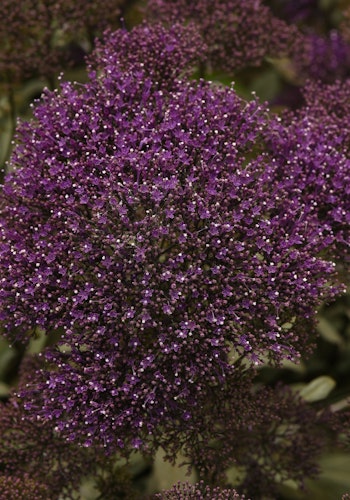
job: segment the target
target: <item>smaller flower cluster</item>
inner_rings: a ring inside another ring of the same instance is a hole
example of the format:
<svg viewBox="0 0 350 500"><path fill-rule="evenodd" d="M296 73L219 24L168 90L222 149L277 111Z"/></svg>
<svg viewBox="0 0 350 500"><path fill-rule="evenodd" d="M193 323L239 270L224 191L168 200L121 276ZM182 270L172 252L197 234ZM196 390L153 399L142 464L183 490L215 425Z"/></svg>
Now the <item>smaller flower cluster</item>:
<svg viewBox="0 0 350 500"><path fill-rule="evenodd" d="M320 2L316 0L266 0L275 14L290 23L295 23L299 28L301 35L302 41L291 55L296 78L299 82L305 82L308 78L326 83L331 83L338 79L346 79L350 74L350 59L349 16L350 10L343 7L341 2Z"/></svg>
<svg viewBox="0 0 350 500"><path fill-rule="evenodd" d="M36 418L30 419L23 407L23 401L11 394L10 401L1 404L0 413L0 426L2 430L0 438L0 484L1 494L8 490L10 491L8 498L28 500L36 499L51 500L58 499L63 492L66 498L74 498L73 492L79 486L81 478L96 471L98 454L93 451L71 446L64 440L57 436L50 423ZM37 360L29 359L22 369L18 390L22 390L29 380L33 381L36 377L35 372L40 365ZM46 487L42 484L44 477Z"/></svg>
<svg viewBox="0 0 350 500"><path fill-rule="evenodd" d="M225 489L218 487L205 486L204 482L200 482L196 484L182 483L175 484L170 490L164 491L153 496L154 500L226 500L244 500L247 498L243 495L239 495L234 489Z"/></svg>
<svg viewBox="0 0 350 500"><path fill-rule="evenodd" d="M236 73L243 68L260 65L265 57L282 57L291 53L295 48L296 41L299 37L297 28L287 24L273 15L269 8L262 4L261 0L218 0L214 2L207 0L201 0L194 2L190 0L149 0L146 14L150 20L160 20L170 25L175 22L193 22L197 28L207 45L207 60L213 68L218 68L230 73Z"/></svg>
<svg viewBox="0 0 350 500"><path fill-rule="evenodd" d="M44 498L57 499L63 491L67 498L71 498L71 493L79 484L81 479L85 474L93 471L93 460L88 458L88 454L86 450L72 447L64 440L55 436L50 424L28 421L28 415L23 409L21 404L15 401L1 405L0 419L2 431L0 441L1 448L0 453L0 461L3 477L0 482L14 487L16 484L25 491L31 488L39 487L44 476L50 495ZM28 499L35 498L30 496L28 491Z"/></svg>
<svg viewBox="0 0 350 500"><path fill-rule="evenodd" d="M0 490L2 498L8 500L34 500L53 500L51 494L47 485L41 483L33 480L31 476L27 474L16 476L5 475L1 472L0 477Z"/></svg>
<svg viewBox="0 0 350 500"><path fill-rule="evenodd" d="M2 22L0 28L0 76L8 84L38 75L48 77L61 71L63 63L69 62L69 52L66 47L73 42L78 44L84 40L93 41L94 37L108 26L117 26L120 14L121 0L95 1L90 0L70 2L66 0L53 1L49 0L23 0L19 3L15 0L0 0L0 18L7 21Z"/></svg>
<svg viewBox="0 0 350 500"><path fill-rule="evenodd" d="M138 497L135 492L129 472L115 456L108 457L99 447L87 449L69 443L60 437L50 421L46 421L35 414L31 414L24 410L25 402L17 395L25 390L29 383L37 387L36 383L39 369L42 365L41 356L37 357L26 356L22 362L20 368L17 394L10 393L10 400L0 405L0 425L2 429L0 439L0 498L8 500L57 500L63 497L68 500L76 500L83 478L92 477L95 481L94 489L106 500L114 500L118 498L127 498L131 500ZM40 395L37 388L35 397L40 401Z"/></svg>
<svg viewBox="0 0 350 500"><path fill-rule="evenodd" d="M123 30L118 30L114 32L105 32L104 41L96 41L96 46L94 51L88 59L90 71L96 71L100 75L113 75L117 68L124 72L135 72L141 80L147 79L159 90L163 88L169 90L176 87L179 78L189 77L194 71L199 60L205 58L206 47L194 24L184 26L178 23L174 23L167 30L160 24L149 25L146 23L142 23L130 32Z"/></svg>
<svg viewBox="0 0 350 500"><path fill-rule="evenodd" d="M329 83L333 82L337 79L346 79L350 74L350 44L344 38L341 32L332 29L327 35L322 35L315 33L305 35L305 47L302 56L294 58L294 64L298 73L303 79L308 78L316 80L320 80L325 83Z"/></svg>
<svg viewBox="0 0 350 500"><path fill-rule="evenodd" d="M303 94L305 102L305 106L296 114L308 116L310 121L315 128L318 123L323 131L330 139L333 138L335 148L339 151L344 151L349 157L350 153L350 79L344 81L338 80L331 84L326 85L319 82L312 81L308 81L303 88ZM344 187L346 188L348 184L347 172L342 172L344 181Z"/></svg>

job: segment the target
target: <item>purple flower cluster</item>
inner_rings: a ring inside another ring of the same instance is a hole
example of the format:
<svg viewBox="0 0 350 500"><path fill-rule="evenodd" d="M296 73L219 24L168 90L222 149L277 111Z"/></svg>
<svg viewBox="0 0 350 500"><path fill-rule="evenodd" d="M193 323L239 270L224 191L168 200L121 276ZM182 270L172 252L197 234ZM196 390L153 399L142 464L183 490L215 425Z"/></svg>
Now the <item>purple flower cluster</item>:
<svg viewBox="0 0 350 500"><path fill-rule="evenodd" d="M239 500L243 500L247 497L239 495L234 489L224 489L219 487L213 488L209 486L205 486L203 482L195 484L183 483L179 483L173 486L171 489L158 494L154 495L153 499L166 500Z"/></svg>
<svg viewBox="0 0 350 500"><path fill-rule="evenodd" d="M88 59L90 69L98 72L107 76L114 73L116 68L124 72L132 72L135 76L138 74L143 81L146 77L159 91L163 88L170 90L175 89L178 79L189 77L195 72L198 61L204 59L207 48L194 23L185 26L176 22L166 29L159 24L148 25L146 22L136 27L130 32L123 30L113 32L105 31L105 41L96 41L96 46L94 52Z"/></svg>
<svg viewBox="0 0 350 500"><path fill-rule="evenodd" d="M299 36L296 26L290 26L280 19L274 16L268 7L262 4L261 0L218 0L214 2L207 0L201 0L194 2L190 0L149 0L146 14L150 20L160 20L170 25L176 22L193 22L207 45L207 58L205 62L215 68L222 69L226 72L236 73L243 68L260 65L266 57L283 57L294 51L296 42Z"/></svg>
<svg viewBox="0 0 350 500"><path fill-rule="evenodd" d="M337 2L331 2L323 3L316 0L269 0L268 3L276 14L289 22L296 23L303 35L303 41L291 55L293 60L293 65L300 83L305 81L309 78L326 83L331 83L338 79L346 79L350 73L350 61L349 26L349 10Z"/></svg>
<svg viewBox="0 0 350 500"><path fill-rule="evenodd" d="M66 0L22 0L18 2L14 0L0 0L0 18L4 20L0 27L0 71L1 79L12 86L15 82L34 75L49 76L60 71L62 67L62 62L68 57L67 46L73 42L78 44L84 40L92 40L97 33L109 26L118 24L120 13L121 0L95 1L88 0L71 2Z"/></svg>
<svg viewBox="0 0 350 500"><path fill-rule="evenodd" d="M350 73L350 45L338 30L334 30L326 35L322 35L314 33L305 35L305 43L304 54L300 57L297 56L294 60L295 67L299 74L303 79L310 78L328 83L334 82L337 79L344 79L348 77Z"/></svg>
<svg viewBox="0 0 350 500"><path fill-rule="evenodd" d="M321 224L313 215L314 197L301 197L296 185L300 180L292 166L297 150L306 171L315 169L314 153L309 143L301 140L288 149L277 134L275 120L258 100L244 101L231 89L206 81L192 82L183 77L187 59L191 65L194 57L187 37L157 26L151 29L143 26L130 34L122 30L111 36L105 50L99 45L87 85L64 84L60 92L47 92L34 111L34 120L20 127L17 146L12 158L13 173L7 177L2 195L0 220L1 316L8 338L25 339L28 330L40 327L48 333L62 332L61 344L46 354L55 369L42 373L42 384L29 384L28 410L55 423L57 432L88 447L97 442L109 450L145 447L169 419L181 429L190 428L194 413L202 413L200 401L226 381L234 371L234 360L241 354L250 366L264 359L275 362L294 357L309 346L315 307L321 299L333 297L334 264L320 257L335 241L331 226ZM321 141L325 149L322 166L333 175L333 149ZM300 121L299 137L310 133ZM177 66L173 67L175 54L181 54ZM139 51L134 51L136 32Z"/></svg>
<svg viewBox="0 0 350 500"><path fill-rule="evenodd" d="M335 148L349 156L350 152L350 79L343 80L338 80L331 84L326 85L319 82L312 81L308 81L303 88L303 94L305 102L304 108L299 111L297 116L303 115L309 117L309 120L313 127L319 126L323 128L323 134L333 140ZM342 171L345 188L347 185L349 172ZM338 202L342 202L339 198Z"/></svg>
<svg viewBox="0 0 350 500"><path fill-rule="evenodd" d="M135 492L131 483L131 476L120 461L116 462L115 457L108 458L100 448L84 448L70 444L60 437L53 427L52 423L45 421L37 415L30 415L24 408L24 402L11 392L9 400L5 403L0 403L0 425L2 430L0 438L0 498L5 500L57 500L63 498L70 500L76 499L83 479L92 476L95 480L94 488L101 498L113 500L117 498L127 498L131 500L135 498ZM27 356L20 366L18 389L19 394L25 390L29 383L34 384L37 378L36 372L42 365L40 358ZM37 390L37 397L41 397Z"/></svg>
<svg viewBox="0 0 350 500"><path fill-rule="evenodd" d="M15 476L0 474L0 491L3 498L7 500L34 500L52 500L48 486L34 480L27 474Z"/></svg>
<svg viewBox="0 0 350 500"><path fill-rule="evenodd" d="M278 122L268 130L272 137L268 141L279 166L275 183L281 179L294 199L298 201L298 216L329 230L335 239L329 250L340 259L349 258L350 188L349 129L350 85L348 81L343 83L339 82L326 86L319 83L309 82L304 89L305 106L295 113L288 113L283 122Z"/></svg>
<svg viewBox="0 0 350 500"><path fill-rule="evenodd" d="M0 404L0 423L2 431L0 438L0 491L3 496L7 489L13 493L1 498L30 500L34 499L57 500L64 493L66 500L76 498L73 493L79 486L81 479L87 475L96 472L98 455L94 451L81 448L74 447L58 436L53 429L51 424L35 418L31 421L23 407L23 402L12 396L9 402Z"/></svg>

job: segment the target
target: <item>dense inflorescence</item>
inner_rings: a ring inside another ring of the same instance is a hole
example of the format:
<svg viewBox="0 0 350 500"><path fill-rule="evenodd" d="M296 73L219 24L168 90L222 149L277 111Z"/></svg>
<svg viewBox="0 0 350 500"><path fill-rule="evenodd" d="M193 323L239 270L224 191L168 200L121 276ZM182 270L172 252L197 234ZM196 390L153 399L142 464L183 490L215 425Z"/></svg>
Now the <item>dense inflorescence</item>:
<svg viewBox="0 0 350 500"><path fill-rule="evenodd" d="M304 51L301 57L297 55L294 60L295 68L302 79L311 78L316 80L320 80L326 83L331 83L338 79L344 79L348 77L350 73L350 45L340 32L336 30L332 30L331 32L325 35L321 35L316 33L306 34L304 42L305 46Z"/></svg>
<svg viewBox="0 0 350 500"><path fill-rule="evenodd" d="M0 490L2 498L8 500L34 500L53 500L48 487L49 486L34 480L27 474L16 476L0 474Z"/></svg>
<svg viewBox="0 0 350 500"><path fill-rule="evenodd" d="M114 32L105 32L105 38L104 42L96 41L95 51L88 59L90 71L95 71L108 77L108 73L113 75L116 68L125 72L139 73L141 80L148 78L148 83L159 90L165 89L174 90L180 77L185 78L190 76L195 70L199 60L204 60L207 48L194 24L189 24L185 27L178 23L174 23L167 30L159 24L150 25L143 23L131 31L121 30Z"/></svg>
<svg viewBox="0 0 350 500"><path fill-rule="evenodd" d="M92 451L71 446L54 431L50 422L45 422L36 418L30 420L21 400L12 395L10 401L1 404L0 413L0 423L2 431L0 438L0 465L1 469L0 482L2 495L8 488L12 493L7 498L16 498L30 500L34 498L49 500L59 499L62 493L67 499L75 498L73 493L77 488L82 478L87 475L96 472L98 454ZM35 379L35 373L34 369L39 364L30 362L26 364L19 386L20 391L27 381ZM42 484L45 477L45 485Z"/></svg>
<svg viewBox="0 0 350 500"><path fill-rule="evenodd" d="M0 423L2 430L0 438L0 486L1 498L17 500L56 500L61 499L62 495L68 500L78 498L80 487L87 478L94 479L93 488L100 497L106 500L114 500L118 498L137 499L138 495L133 488L130 472L121 460L117 461L115 456L106 457L105 452L100 447L87 449L68 443L60 437L53 427L51 422L29 413L24 410L24 402L18 397L18 393L25 391L29 383L34 384L37 379L37 372L44 362L38 357L26 356L20 367L17 394L10 393L9 401L0 405ZM32 397L40 401L40 394L37 389Z"/></svg>
<svg viewBox="0 0 350 500"><path fill-rule="evenodd" d="M275 17L267 6L262 4L260 0L221 0L213 2L208 0L202 0L195 2L188 0L172 0L166 2L162 0L149 0L146 13L149 19L161 20L170 25L175 22L193 22L207 44L207 62L215 69L223 69L227 72L236 73L243 68L260 65L266 57L283 57L293 52L300 36L296 27L287 25L284 21Z"/></svg>
<svg viewBox="0 0 350 500"><path fill-rule="evenodd" d="M280 177L294 199L298 199L298 216L323 227L328 227L334 238L334 243L330 247L331 253L342 260L349 257L350 188L349 129L349 103L350 91L349 82L338 82L328 86L313 82L308 82L303 91L305 102L305 106L296 112L287 114L283 122L276 122L276 127L270 127L271 137L268 141L278 164L277 176L274 182L278 183Z"/></svg>
<svg viewBox="0 0 350 500"><path fill-rule="evenodd" d="M315 126L318 124L323 127L324 134L333 139L336 148L349 156L350 152L350 79L344 81L338 80L331 84L325 85L318 82L308 81L303 88L303 93L305 101L305 107L298 113L309 117L309 121ZM346 176L350 172L343 172L344 185L348 185L348 180Z"/></svg>
<svg viewBox="0 0 350 500"><path fill-rule="evenodd" d="M239 495L234 489L224 489L219 487L213 488L207 486L202 482L195 484L183 483L179 483L173 486L171 489L158 494L154 495L153 499L166 500L239 500L243 500L247 497Z"/></svg>
<svg viewBox="0 0 350 500"><path fill-rule="evenodd" d="M275 181L281 166L280 143L277 139L275 159L269 111L255 99L245 103L233 90L206 81L192 82L177 76L169 52L178 53L177 44L181 43L192 64L192 54L187 42L159 27L152 30L138 27L139 53L115 56L119 41L124 52L135 36L122 31L97 52L87 85L64 84L60 92L46 93L34 112L34 121L20 127L17 147L12 158L13 173L6 178L1 204L1 316L8 338L25 339L28 330L40 327L48 333L62 332L61 345L46 354L55 369L42 375L42 384L27 388L35 394L26 407L35 414L56 422L56 431L87 446L100 442L109 450L143 447L169 418L186 430L195 412L201 413L200 399L220 385L234 372L234 360L241 354L251 365L266 359L275 362L296 356L309 345L315 308L321 298L333 297L334 264L317 256L334 242L332 228L311 217L313 199L306 197L301 208L292 174ZM313 168L313 157L301 141L300 146L305 167ZM181 76L185 67L182 59L177 70ZM282 164L289 164L288 150Z"/></svg>
<svg viewBox="0 0 350 500"><path fill-rule="evenodd" d="M331 83L338 79L348 78L350 73L350 47L348 34L349 30L348 13L345 5L340 2L319 2L315 0L265 0L275 13L283 19L297 24L302 34L302 43L298 44L298 49L291 53L295 73L294 78L298 78L299 84L304 83L309 78L327 83Z"/></svg>
<svg viewBox="0 0 350 500"><path fill-rule="evenodd" d="M0 69L1 79L11 85L28 77L39 75L47 77L60 71L63 63L69 61L69 52L66 47L73 42L77 44L85 40L92 41L97 33L109 26L118 24L121 0L112 0L100 2L92 1L78 1L73 3L66 0L24 0L20 2L12 0L1 0L0 5L0 18L7 20L0 25Z"/></svg>

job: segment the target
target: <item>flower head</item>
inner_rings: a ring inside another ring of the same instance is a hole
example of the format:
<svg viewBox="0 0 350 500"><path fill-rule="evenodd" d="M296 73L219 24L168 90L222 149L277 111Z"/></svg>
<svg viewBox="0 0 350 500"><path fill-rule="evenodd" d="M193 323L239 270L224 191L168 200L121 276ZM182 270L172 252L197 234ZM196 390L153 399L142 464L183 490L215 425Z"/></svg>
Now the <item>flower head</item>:
<svg viewBox="0 0 350 500"><path fill-rule="evenodd" d="M205 58L206 47L194 23L184 26L176 22L166 30L159 24L150 25L143 23L135 28L130 32L123 30L112 32L105 32L105 41L96 41L96 47L93 53L89 58L89 66L91 71L96 71L108 77L108 73L113 75L117 68L124 72L131 71L135 76L138 72L142 80L146 78L159 90L164 87L168 88L175 88L178 79L191 76L194 71L199 60Z"/></svg>
<svg viewBox="0 0 350 500"><path fill-rule="evenodd" d="M232 88L225 88L209 82L183 80L184 60L174 74L173 60L167 56L168 44L185 44L190 63L193 57L188 45L164 28L148 29L145 25L136 32L145 37L136 56L127 48L133 44L133 33L113 35L105 53L100 46L87 85L63 84L61 92L47 93L34 111L35 121L20 126L18 146L11 160L15 171L6 179L1 208L1 317L8 335L24 336L29 328L39 326L47 332L62 330L62 344L46 355L55 368L44 376L40 389L43 401L34 409L41 415L56 422L58 432L89 447L95 440L112 450L128 445L140 449L169 417L181 427L190 425L192 409L199 412L198 395L221 385L234 369L233 359L239 354L255 365L266 355L271 362L293 357L310 343L310 331L315 307L319 300L335 293L331 283L334 265L317 256L334 242L331 228L308 221L309 200L301 206L290 175L277 181L279 165L265 139L272 122L267 109L254 98L250 103L240 99ZM148 53L149 45L155 46L159 61ZM121 56L115 55L119 39L121 43ZM145 64L140 55L145 50Z"/></svg>
<svg viewBox="0 0 350 500"><path fill-rule="evenodd" d="M289 55L298 37L298 29L294 26L289 26L283 21L275 17L270 10L259 0L218 0L214 2L209 0L202 0L194 2L190 0L149 0L146 13L149 19L161 20L170 25L174 22L192 22L197 28L207 45L207 60L213 67L236 73L242 68L260 65L266 56L279 57Z"/></svg>
<svg viewBox="0 0 350 500"><path fill-rule="evenodd" d="M302 79L309 78L316 80L320 80L325 83L331 83L338 79L344 79L348 77L350 73L350 45L339 31L334 30L326 35L322 35L314 33L305 35L305 45L303 55L297 54L294 60L295 67Z"/></svg>

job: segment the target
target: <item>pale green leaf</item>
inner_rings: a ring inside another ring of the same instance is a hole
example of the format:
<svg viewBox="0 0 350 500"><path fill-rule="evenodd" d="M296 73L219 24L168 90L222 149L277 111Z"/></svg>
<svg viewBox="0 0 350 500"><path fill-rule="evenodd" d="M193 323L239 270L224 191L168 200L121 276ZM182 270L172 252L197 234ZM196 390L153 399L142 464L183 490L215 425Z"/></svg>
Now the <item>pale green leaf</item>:
<svg viewBox="0 0 350 500"><path fill-rule="evenodd" d="M334 379L328 376L321 376L316 378L309 383L300 390L300 396L305 400L309 402L313 402L321 400L326 398L336 385L336 383Z"/></svg>

